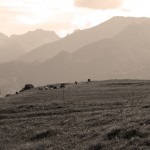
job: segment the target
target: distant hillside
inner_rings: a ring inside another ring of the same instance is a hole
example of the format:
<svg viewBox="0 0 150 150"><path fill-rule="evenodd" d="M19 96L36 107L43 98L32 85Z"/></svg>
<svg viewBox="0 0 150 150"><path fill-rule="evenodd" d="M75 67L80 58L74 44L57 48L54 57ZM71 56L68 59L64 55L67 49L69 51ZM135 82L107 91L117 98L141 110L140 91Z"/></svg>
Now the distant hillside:
<svg viewBox="0 0 150 150"><path fill-rule="evenodd" d="M39 62L29 63L19 61L15 61L1 64L0 67L1 72L0 77L0 87L3 87L2 84L8 85L5 87L15 90L20 87L27 83L33 83L35 86L40 85L58 82L69 82L86 80L90 78L93 80L116 79L150 79L150 66L149 68L150 60L149 58L150 54L150 33L149 26L150 28L150 23L140 22L142 23L136 23L129 25L116 34L111 38L103 39L89 44L80 48L74 52L63 51L59 52L56 56L43 62ZM54 45L57 43L51 43ZM138 18L133 18L137 20ZM124 18L120 18L121 20Z"/></svg>
<svg viewBox="0 0 150 150"><path fill-rule="evenodd" d="M53 42L58 40L61 38L53 31L46 31L39 29L38 29L34 31L30 31L24 34L20 35L13 35L10 37L11 41L12 41L17 44L21 46L25 51L25 52L29 52L29 51L45 44Z"/></svg>
<svg viewBox="0 0 150 150"><path fill-rule="evenodd" d="M63 51L73 52L84 46L93 42L98 41L102 39L108 38L112 38L121 31L129 25L136 23L141 23L145 22L150 23L150 19L146 18L138 18L126 17L128 18L122 17L113 17L113 18L101 24L86 30L81 30L70 35L62 39L51 44L47 44L38 48L33 50L27 54L24 55L20 60L26 61L29 62L37 61L38 60L43 61L51 58L58 54L58 52Z"/></svg>

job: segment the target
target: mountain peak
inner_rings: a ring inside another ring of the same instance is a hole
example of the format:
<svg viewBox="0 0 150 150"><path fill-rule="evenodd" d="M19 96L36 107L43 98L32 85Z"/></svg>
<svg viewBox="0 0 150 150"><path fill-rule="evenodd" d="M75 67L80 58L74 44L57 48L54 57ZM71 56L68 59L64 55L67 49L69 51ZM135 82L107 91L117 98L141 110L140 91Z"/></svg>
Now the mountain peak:
<svg viewBox="0 0 150 150"><path fill-rule="evenodd" d="M4 35L6 34L0 33L0 40L4 39L8 39L8 36Z"/></svg>
<svg viewBox="0 0 150 150"><path fill-rule="evenodd" d="M136 23L140 22L144 22L150 19L150 18L142 17L133 17L127 16L129 17L121 16L117 16L113 17L107 21L115 21L124 22L124 21L128 22L126 21L131 22L136 22L134 23L138 22Z"/></svg>
<svg viewBox="0 0 150 150"><path fill-rule="evenodd" d="M38 47L43 45L49 43L59 40L61 38L53 31L46 31L42 29L35 29L37 30L27 32L21 35L12 35L10 38L13 42L18 44L27 52Z"/></svg>
<svg viewBox="0 0 150 150"><path fill-rule="evenodd" d="M26 32L26 33L18 35L16 34L11 35L10 38L13 38L17 36L27 36L25 35L31 36L35 34L49 34L57 36L59 38L60 38L54 31L50 31L41 29L37 29L35 30Z"/></svg>

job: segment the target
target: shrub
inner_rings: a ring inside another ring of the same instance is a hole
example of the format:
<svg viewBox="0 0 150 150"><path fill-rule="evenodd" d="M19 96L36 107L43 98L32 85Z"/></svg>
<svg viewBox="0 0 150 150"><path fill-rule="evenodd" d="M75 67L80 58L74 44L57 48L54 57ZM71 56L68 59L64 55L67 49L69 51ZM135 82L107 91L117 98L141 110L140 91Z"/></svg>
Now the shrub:
<svg viewBox="0 0 150 150"><path fill-rule="evenodd" d="M112 129L108 134L107 132L107 136L106 134L108 140L110 140L118 136L120 132L120 129L119 129L115 128L117 129Z"/></svg>
<svg viewBox="0 0 150 150"><path fill-rule="evenodd" d="M28 90L33 88L35 87L31 84L26 84L24 88L24 90Z"/></svg>
<svg viewBox="0 0 150 150"><path fill-rule="evenodd" d="M25 87L21 90L19 91L21 92L31 89L33 89L35 87L31 84L25 84Z"/></svg>

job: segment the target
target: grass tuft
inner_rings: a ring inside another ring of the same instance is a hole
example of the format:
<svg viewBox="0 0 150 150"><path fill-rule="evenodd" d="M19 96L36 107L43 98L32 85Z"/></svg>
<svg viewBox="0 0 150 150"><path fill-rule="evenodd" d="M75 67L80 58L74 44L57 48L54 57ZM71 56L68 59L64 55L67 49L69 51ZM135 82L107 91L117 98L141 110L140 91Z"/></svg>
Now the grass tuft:
<svg viewBox="0 0 150 150"><path fill-rule="evenodd" d="M51 130L44 131L36 134L30 138L30 141L35 141L44 139L52 137L58 135L60 132L57 130L49 129Z"/></svg>
<svg viewBox="0 0 150 150"><path fill-rule="evenodd" d="M138 125L150 125L150 119L146 119L148 120L145 120Z"/></svg>
<svg viewBox="0 0 150 150"><path fill-rule="evenodd" d="M114 129L113 129L108 133L106 135L106 139L111 140L117 137L119 136L117 135L119 135L121 130L116 128Z"/></svg>
<svg viewBox="0 0 150 150"><path fill-rule="evenodd" d="M96 143L98 144L94 144L90 145L88 150L101 150L103 147L101 143Z"/></svg>
<svg viewBox="0 0 150 150"><path fill-rule="evenodd" d="M117 129L112 129L111 131L106 134L106 139L111 140L115 138L130 139L136 137L140 138L144 138L146 135L146 134L139 131L140 130L135 128L124 129L126 128L119 129L115 128Z"/></svg>

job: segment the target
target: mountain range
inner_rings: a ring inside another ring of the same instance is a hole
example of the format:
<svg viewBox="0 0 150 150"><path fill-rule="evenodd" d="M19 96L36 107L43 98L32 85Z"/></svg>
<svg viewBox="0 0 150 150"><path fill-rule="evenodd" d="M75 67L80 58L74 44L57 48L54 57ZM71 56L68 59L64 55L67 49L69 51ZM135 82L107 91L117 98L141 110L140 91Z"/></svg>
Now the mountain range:
<svg viewBox="0 0 150 150"><path fill-rule="evenodd" d="M76 80L79 81L86 81L89 77L93 80L118 79L149 79L150 75L149 66L150 62L149 58L150 54L150 18L115 17L95 27L89 29L77 31L72 34L65 37L54 42L46 44L37 48L22 56L17 60L0 64L0 68L1 72L0 77L0 86L5 90L7 86L7 91L13 92L21 87L27 83L31 83L37 86L47 84L59 82L72 82Z"/></svg>
<svg viewBox="0 0 150 150"><path fill-rule="evenodd" d="M0 63L5 61L9 61L15 59L23 54L23 50L22 47L21 47L18 45L12 42L7 36L2 33L0 33Z"/></svg>
<svg viewBox="0 0 150 150"><path fill-rule="evenodd" d="M20 60L22 60L26 62L43 61L52 58L58 54L58 52L65 51L69 52L73 52L84 46L94 42L100 40L107 38L112 38L117 34L123 30L123 29L129 25L136 23L136 24L145 22L150 23L150 19L144 18L140 18L126 17L128 18L122 17L114 17L109 20L101 24L91 28L83 30L79 30L70 35L67 36L58 41L44 45L35 49L34 49L30 52L22 56Z"/></svg>
<svg viewBox="0 0 150 150"><path fill-rule="evenodd" d="M20 35L14 35L10 36L11 41L12 41L16 44L21 45L19 46L23 48L25 52L28 52L32 50L33 49L38 48L38 47L43 45L49 43L59 40L61 38L53 31L47 31L40 29L38 29L34 31L30 31L24 34Z"/></svg>
<svg viewBox="0 0 150 150"><path fill-rule="evenodd" d="M58 40L61 38L53 31L46 31L39 29L38 29L34 31L30 31L24 34L20 35L13 35L9 37L2 33L0 33L0 63L17 59L24 54L38 47L47 43L50 43Z"/></svg>

